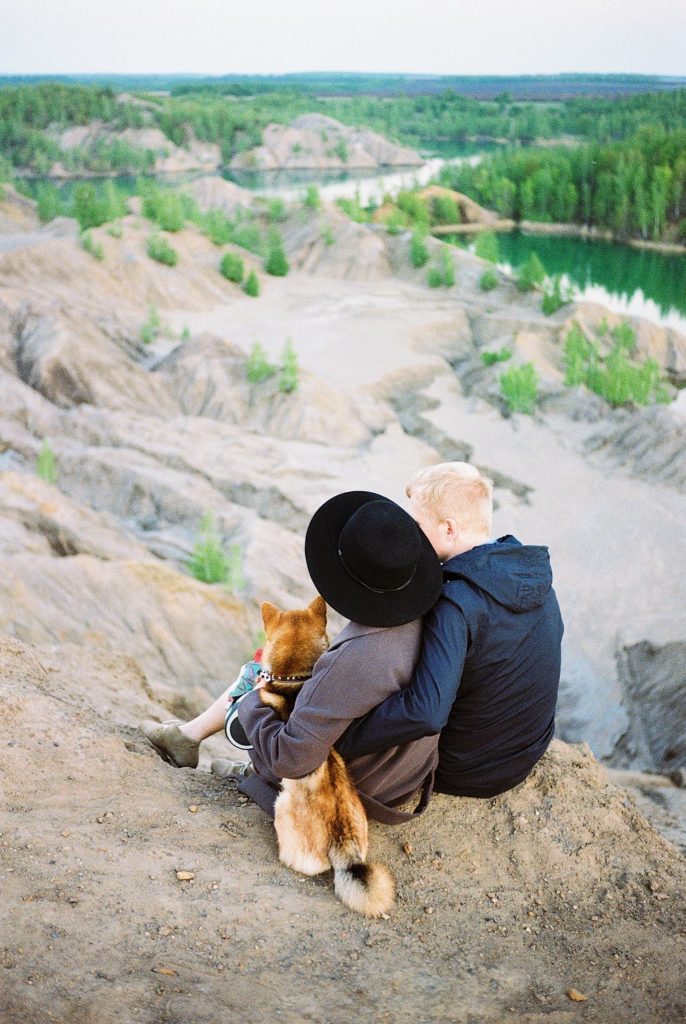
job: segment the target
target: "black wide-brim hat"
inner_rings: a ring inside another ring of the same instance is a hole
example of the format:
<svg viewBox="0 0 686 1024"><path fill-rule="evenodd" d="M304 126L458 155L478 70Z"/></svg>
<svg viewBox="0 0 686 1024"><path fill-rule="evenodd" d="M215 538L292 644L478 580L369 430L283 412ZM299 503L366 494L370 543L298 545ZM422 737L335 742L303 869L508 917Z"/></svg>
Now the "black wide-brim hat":
<svg viewBox="0 0 686 1024"><path fill-rule="evenodd" d="M438 558L427 538L409 514L394 502L376 493L364 491L353 491L340 494L325 502L315 513L308 527L305 540L305 555L309 573L316 588L329 605L345 617L362 625L384 627L404 624L425 614L437 600L442 587L442 569Z"/></svg>

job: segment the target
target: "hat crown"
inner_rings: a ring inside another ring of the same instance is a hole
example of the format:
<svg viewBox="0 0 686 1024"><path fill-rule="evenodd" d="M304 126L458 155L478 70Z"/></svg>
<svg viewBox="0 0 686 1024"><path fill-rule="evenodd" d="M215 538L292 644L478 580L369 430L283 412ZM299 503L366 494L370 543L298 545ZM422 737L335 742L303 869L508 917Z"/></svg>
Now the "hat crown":
<svg viewBox="0 0 686 1024"><path fill-rule="evenodd" d="M414 576L421 553L421 546L418 526L401 508L390 501L381 499L367 503L353 513L342 528L338 542L338 556L345 570L356 581L375 593L387 593L402 590L410 584Z"/></svg>

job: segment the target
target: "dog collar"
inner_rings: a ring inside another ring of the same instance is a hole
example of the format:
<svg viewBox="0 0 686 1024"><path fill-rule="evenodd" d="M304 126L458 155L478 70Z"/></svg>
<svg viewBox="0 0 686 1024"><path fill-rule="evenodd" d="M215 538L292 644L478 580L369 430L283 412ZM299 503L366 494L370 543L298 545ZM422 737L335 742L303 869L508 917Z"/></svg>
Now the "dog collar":
<svg viewBox="0 0 686 1024"><path fill-rule="evenodd" d="M267 683L274 681L279 682L284 682L299 681L303 682L311 678L311 674L278 675L273 674L267 670L261 669L257 676Z"/></svg>

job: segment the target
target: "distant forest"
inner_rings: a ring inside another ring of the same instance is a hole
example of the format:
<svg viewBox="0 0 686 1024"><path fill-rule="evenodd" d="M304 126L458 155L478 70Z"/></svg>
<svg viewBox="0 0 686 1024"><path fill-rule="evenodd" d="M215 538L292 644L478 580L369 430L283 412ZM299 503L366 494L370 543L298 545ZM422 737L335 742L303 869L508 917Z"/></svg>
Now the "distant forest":
<svg viewBox="0 0 686 1024"><path fill-rule="evenodd" d="M505 93L515 100L564 100L580 96L624 96L639 92L670 90L686 87L686 77L627 74L581 74L494 76L453 76L311 72L279 75L226 75L222 76L182 75L64 75L0 76L0 86L35 84L48 80L68 84L107 86L119 91L163 91L175 94L202 91L211 91L226 95L254 95L277 92L293 92L325 96L397 96L434 95L449 90L475 99L493 99Z"/></svg>
<svg viewBox="0 0 686 1024"><path fill-rule="evenodd" d="M58 160L71 173L145 173L154 170L157 153L119 134L127 129L158 128L170 142L182 147L195 139L218 144L225 166L237 154L260 144L264 127L271 122L286 124L302 113L320 112L349 125L367 127L422 151L470 141L496 140L503 150L484 158L479 167L446 168L443 180L508 217L549 221L571 221L609 228L619 235L666 240L686 239L686 88L672 88L680 81L633 76L562 76L519 78L422 78L418 76L301 75L215 79L158 76L113 78L106 84L79 84L62 80L0 85L0 178L22 174L47 175ZM99 121L104 129L93 141L63 151L59 141L62 130ZM519 99L516 91L538 89L536 101ZM444 86L470 83L473 96ZM572 99L554 99L573 86L579 86ZM476 90L494 91L491 99L475 98ZM543 148L540 143L565 142L565 147Z"/></svg>

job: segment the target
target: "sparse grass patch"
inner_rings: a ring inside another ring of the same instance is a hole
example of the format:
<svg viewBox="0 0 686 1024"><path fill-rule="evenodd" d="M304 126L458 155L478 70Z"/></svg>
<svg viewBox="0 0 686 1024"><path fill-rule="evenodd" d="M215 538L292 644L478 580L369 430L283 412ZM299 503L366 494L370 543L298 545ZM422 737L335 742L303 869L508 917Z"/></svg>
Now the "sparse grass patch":
<svg viewBox="0 0 686 1024"><path fill-rule="evenodd" d="M481 353L481 361L487 368L498 363L506 361L510 359L512 355L512 350L505 346L498 350L485 351Z"/></svg>
<svg viewBox="0 0 686 1024"><path fill-rule="evenodd" d="M150 344L159 335L161 328L161 320L158 311L154 305L150 304L148 308L148 315L146 321L141 325L140 332L140 337L145 344Z"/></svg>
<svg viewBox="0 0 686 1024"><path fill-rule="evenodd" d="M56 484L58 475L56 458L48 439L44 439L41 449L36 460L36 474L43 480L51 484Z"/></svg>
<svg viewBox="0 0 686 1024"><path fill-rule="evenodd" d="M201 521L191 558L187 564L190 573L199 581L210 584L224 583L232 593L244 585L244 578L242 568L242 556L238 545L231 545L227 553L216 529L213 513L207 513Z"/></svg>
<svg viewBox="0 0 686 1024"><path fill-rule="evenodd" d="M538 377L533 363L529 362L520 367L514 367L502 374L500 381L500 388L507 405L509 411L532 415L535 410L538 393Z"/></svg>
<svg viewBox="0 0 686 1024"><path fill-rule="evenodd" d="M98 242L94 239L90 230L85 230L80 236L80 244L85 251L94 258L100 261L104 260L104 250L101 243Z"/></svg>

